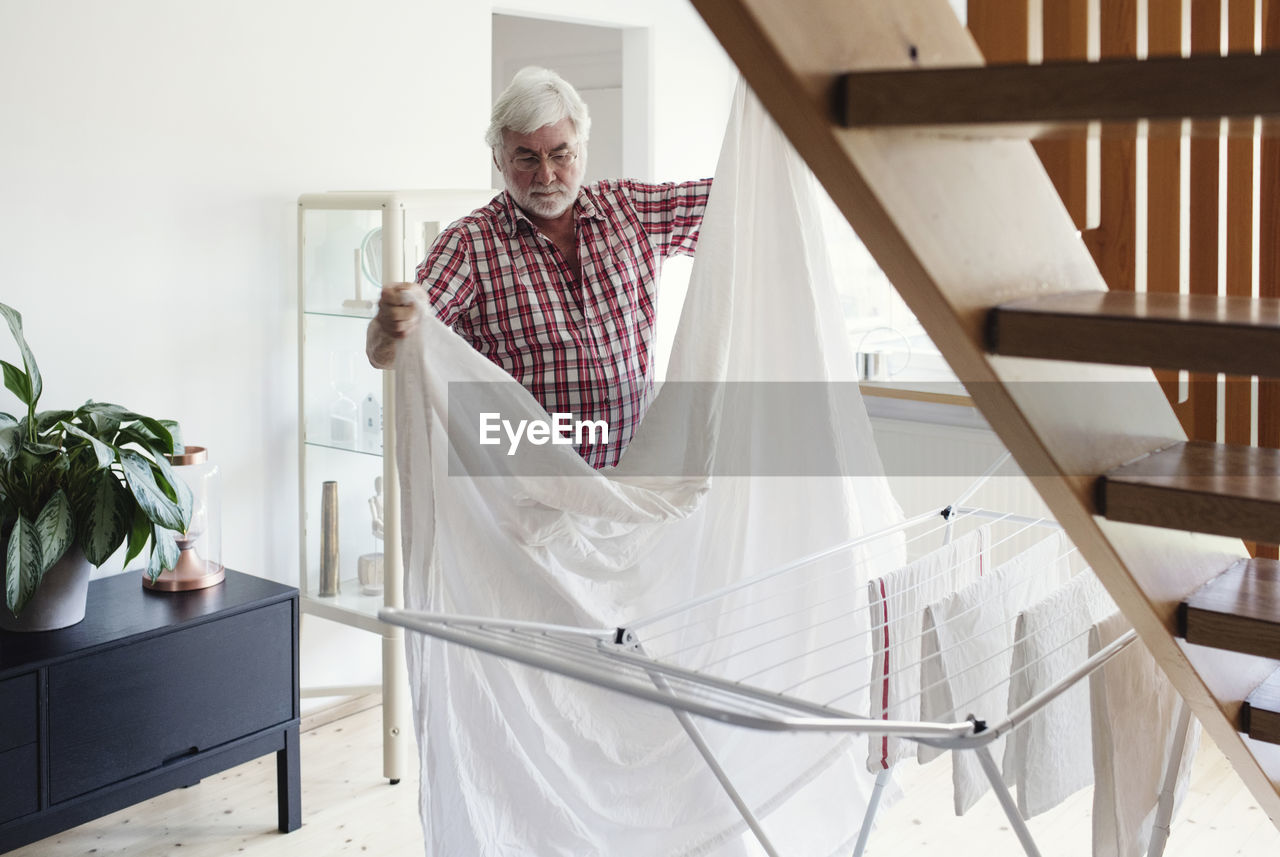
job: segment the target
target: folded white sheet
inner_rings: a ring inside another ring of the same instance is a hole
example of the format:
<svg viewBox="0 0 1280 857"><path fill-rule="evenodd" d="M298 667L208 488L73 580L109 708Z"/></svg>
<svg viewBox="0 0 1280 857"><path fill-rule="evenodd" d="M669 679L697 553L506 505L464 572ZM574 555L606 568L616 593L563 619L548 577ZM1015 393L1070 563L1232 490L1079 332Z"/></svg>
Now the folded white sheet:
<svg viewBox="0 0 1280 857"><path fill-rule="evenodd" d="M1140 640L1129 646L1091 676L1093 761L1095 774L1093 809L1093 857L1144 857L1149 846L1159 798L1170 759L1175 752L1174 741L1182 700ZM1193 717L1186 735L1175 791L1175 812L1186 792L1192 763L1200 741L1200 725ZM1130 623L1118 613L1097 624L1090 634L1090 654L1096 653L1130 629Z"/></svg>
<svg viewBox="0 0 1280 857"><path fill-rule="evenodd" d="M1070 571L1064 537L1056 531L966 587L925 607L923 620L922 685L921 718L928 720L959 720L971 715L990 723L1008 714L1009 680L1015 624L1019 613L1061 587L1069 579ZM956 815L963 815L991 786L973 752L954 752L952 766ZM1004 736L989 745L994 758L1001 758L1005 742ZM928 748L921 744L921 761L928 761L923 751Z"/></svg>
<svg viewBox="0 0 1280 857"><path fill-rule="evenodd" d="M991 542L990 525L985 525L904 566L868 583L868 597L872 634L870 716L880 719L914 721L921 720L921 693L922 615L926 606L976 580L990 568L989 550ZM869 770L886 769L916 753L915 742L889 736L871 740L867 764Z"/></svg>
<svg viewBox="0 0 1280 857"><path fill-rule="evenodd" d="M1050 809L1093 780L1089 683L1080 681L1014 731L1012 741L1007 742L1004 763L1005 780L1016 784L1018 809L1026 819ZM1090 570L1074 576L1066 585L1019 615L1015 627L1009 698L1010 712L1049 688L1088 657L1089 631L1097 622L1117 611L1115 604Z"/></svg>

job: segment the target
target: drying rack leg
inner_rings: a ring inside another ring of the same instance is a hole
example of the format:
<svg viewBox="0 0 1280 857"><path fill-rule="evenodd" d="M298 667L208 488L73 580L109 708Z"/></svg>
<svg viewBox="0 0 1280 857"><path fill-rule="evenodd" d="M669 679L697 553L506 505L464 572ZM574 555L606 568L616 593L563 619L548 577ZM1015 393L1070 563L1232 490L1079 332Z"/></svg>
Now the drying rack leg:
<svg viewBox="0 0 1280 857"><path fill-rule="evenodd" d="M1148 850L1147 857L1162 857L1169 835L1174 806L1178 776L1180 770L1190 723L1191 711L1185 701L1179 700L1179 717L1166 770Z"/></svg>
<svg viewBox="0 0 1280 857"><path fill-rule="evenodd" d="M997 797L1011 825L1028 857L1042 857L1030 832L1016 805L990 752L989 745L983 745L971 750L977 755L984 772L988 778Z"/></svg>
<svg viewBox="0 0 1280 857"><path fill-rule="evenodd" d="M877 776L868 803L853 855L853 857L862 857L873 825L884 790L892 776L892 768L881 769Z"/></svg>
<svg viewBox="0 0 1280 857"><path fill-rule="evenodd" d="M687 712L671 709L673 713L692 741L760 844L768 857L780 857L752 810L737 790L709 747L697 726ZM656 687L667 693L675 695L668 682L659 674L650 671L649 675Z"/></svg>

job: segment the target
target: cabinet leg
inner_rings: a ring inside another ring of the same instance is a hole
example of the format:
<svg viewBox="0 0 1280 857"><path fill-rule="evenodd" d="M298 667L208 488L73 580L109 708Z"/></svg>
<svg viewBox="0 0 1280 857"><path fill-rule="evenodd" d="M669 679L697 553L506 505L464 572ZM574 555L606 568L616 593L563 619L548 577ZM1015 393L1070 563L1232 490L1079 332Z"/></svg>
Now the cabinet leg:
<svg viewBox="0 0 1280 857"><path fill-rule="evenodd" d="M301 824L300 754L299 731L296 725L285 730L285 747L278 751L276 760L277 766L278 823L280 832L287 833L298 829Z"/></svg>

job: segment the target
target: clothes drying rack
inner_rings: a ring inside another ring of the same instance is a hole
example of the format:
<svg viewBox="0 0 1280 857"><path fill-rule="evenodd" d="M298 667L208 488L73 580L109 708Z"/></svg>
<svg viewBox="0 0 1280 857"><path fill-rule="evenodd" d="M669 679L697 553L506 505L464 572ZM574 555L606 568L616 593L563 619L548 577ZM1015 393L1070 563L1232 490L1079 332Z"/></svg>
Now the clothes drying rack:
<svg viewBox="0 0 1280 857"><path fill-rule="evenodd" d="M671 710L768 856L781 857L758 819L702 735L695 716L745 728L783 732L811 732L894 737L945 750L974 753L1026 855L1037 857L1041 854L989 747L1023 724L1137 640L1131 629L1014 710L986 721L974 712L945 721L883 719L848 706L873 684L861 679L839 698L815 698L803 690L814 674L787 680L787 662L794 660L794 632L780 624L776 634L759 630L795 616L769 616L766 608L779 592L812 592L817 601L804 628L806 645L838 651L850 641L850 602L835 595L852 566L829 561L857 554L858 562L908 548L926 550L931 540L949 543L959 528L980 522L1006 530L993 547L1016 548L1033 529L1060 528L1053 520L1003 513L965 504L1005 461L1007 453L951 504L775 568L618 628L592 628L388 608L379 611L382 621L661 705ZM1189 708L1181 702L1172 755L1166 767L1148 855L1160 857L1168 836L1181 757L1190 718ZM698 615L727 610L752 613L750 643L740 646L726 639L698 640ZM862 856L893 767L878 771L853 854ZM844 662L836 660L821 673L839 669L868 674L869 654ZM855 632L866 635L877 630L868 624ZM865 591L866 578L853 586ZM866 612L865 598L855 609ZM919 669L918 662L903 669Z"/></svg>

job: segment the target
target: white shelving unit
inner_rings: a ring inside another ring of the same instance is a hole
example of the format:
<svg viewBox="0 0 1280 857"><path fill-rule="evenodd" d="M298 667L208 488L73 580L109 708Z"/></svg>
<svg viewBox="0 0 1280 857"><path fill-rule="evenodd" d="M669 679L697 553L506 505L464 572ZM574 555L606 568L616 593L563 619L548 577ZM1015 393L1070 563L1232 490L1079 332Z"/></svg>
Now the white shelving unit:
<svg viewBox="0 0 1280 857"><path fill-rule="evenodd" d="M375 615L381 606L400 607L403 599L399 488L394 455L382 455L396 447L393 372L372 369L364 353L366 327L375 310L381 284L410 280L430 244L442 228L492 199L496 190L427 190L421 191L315 193L298 197L298 212L300 584L302 612L382 636L381 686L384 724L384 776L395 783L403 775L408 718L408 698L402 629L380 622ZM321 490L326 481L337 482L339 592L321 595ZM362 592L358 574L360 558L382 552L383 584L381 593ZM383 540L375 539L371 503L379 476L382 482ZM304 696L343 696L377 688L346 687L304 688Z"/></svg>

